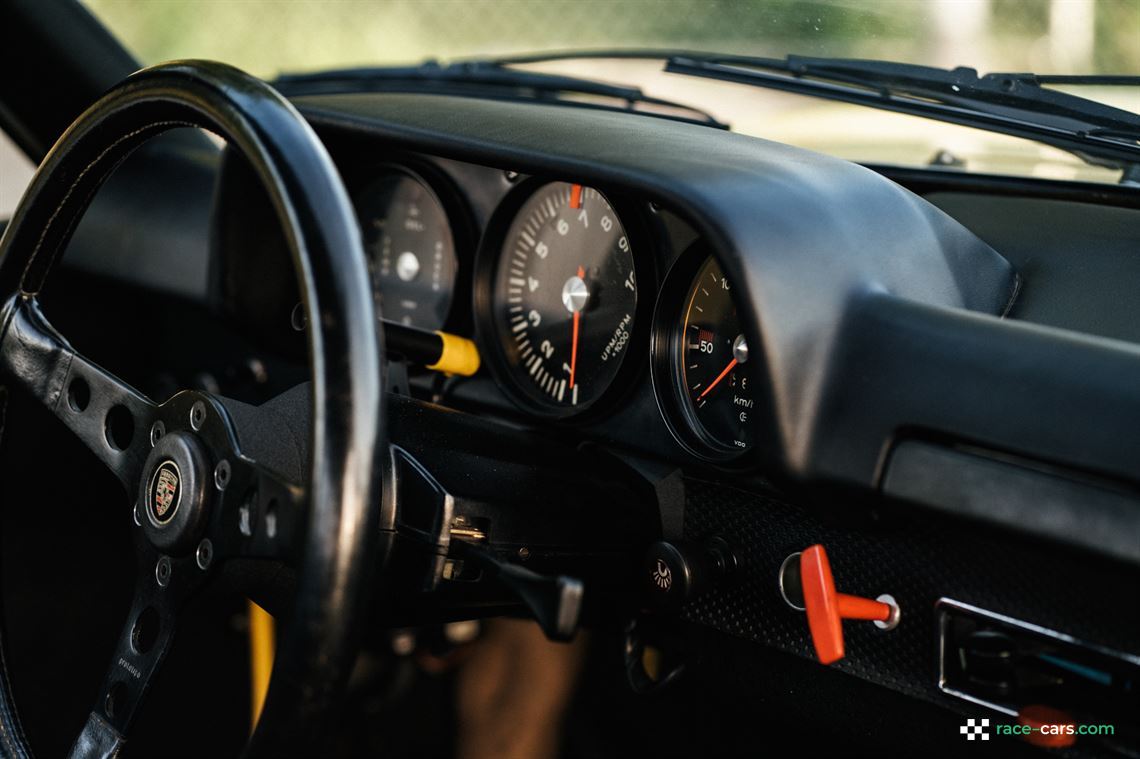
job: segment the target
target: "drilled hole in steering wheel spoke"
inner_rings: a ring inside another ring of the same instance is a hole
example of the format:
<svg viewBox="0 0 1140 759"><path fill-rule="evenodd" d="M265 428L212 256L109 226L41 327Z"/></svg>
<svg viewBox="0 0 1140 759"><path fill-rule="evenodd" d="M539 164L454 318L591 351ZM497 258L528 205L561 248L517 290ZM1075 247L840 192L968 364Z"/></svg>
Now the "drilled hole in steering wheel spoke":
<svg viewBox="0 0 1140 759"><path fill-rule="evenodd" d="M277 498L270 498L266 506L264 519L266 535L271 540L276 538L277 532L277 524L278 502Z"/></svg>
<svg viewBox="0 0 1140 759"><path fill-rule="evenodd" d="M76 412L83 412L89 404L91 394L89 384L81 377L74 377L70 382L67 389L67 399L69 407Z"/></svg>
<svg viewBox="0 0 1140 759"><path fill-rule="evenodd" d="M138 615L132 628L130 637L132 649L142 656L151 650L157 640L161 623L157 611L152 607L148 606Z"/></svg>
<svg viewBox="0 0 1140 759"><path fill-rule="evenodd" d="M256 510L259 494L255 485L247 490L239 510L239 530L242 536L250 538L253 534L256 521Z"/></svg>
<svg viewBox="0 0 1140 759"><path fill-rule="evenodd" d="M134 420L132 414L125 406L118 404L113 406L108 412L105 419L105 436L108 443L113 449L120 451L126 450L131 444L134 433Z"/></svg>
<svg viewBox="0 0 1140 759"><path fill-rule="evenodd" d="M113 684L108 693L105 699L104 706L104 710L108 718L114 719L116 715L116 711L125 707L125 703L127 695L127 689L125 683L120 681Z"/></svg>

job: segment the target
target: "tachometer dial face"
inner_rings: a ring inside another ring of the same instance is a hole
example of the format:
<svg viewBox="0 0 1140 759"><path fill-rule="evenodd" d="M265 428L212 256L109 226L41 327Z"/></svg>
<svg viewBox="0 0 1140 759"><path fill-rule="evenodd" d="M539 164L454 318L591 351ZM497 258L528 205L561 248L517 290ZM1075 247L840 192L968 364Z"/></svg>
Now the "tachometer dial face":
<svg viewBox="0 0 1140 759"><path fill-rule="evenodd" d="M439 329L444 325L452 299L457 270L455 241L447 213L437 195L419 178L403 171L389 171L366 187L357 197L356 204L363 229L365 247L370 259L384 318L424 329Z"/></svg>
<svg viewBox="0 0 1140 759"><path fill-rule="evenodd" d="M512 382L531 404L562 414L584 409L600 397L615 378L628 351L637 307L637 286L630 243L626 230L609 201L594 188L560 182L543 185L524 202L507 231L494 275L492 298L493 320Z"/></svg>
<svg viewBox="0 0 1140 759"><path fill-rule="evenodd" d="M749 449L753 444L755 435L754 412L755 387L749 362L749 351L728 281L715 259L710 256L700 268L688 291L681 322L675 333L673 349L676 383L685 405L686 415L700 438L714 448L728 451Z"/></svg>

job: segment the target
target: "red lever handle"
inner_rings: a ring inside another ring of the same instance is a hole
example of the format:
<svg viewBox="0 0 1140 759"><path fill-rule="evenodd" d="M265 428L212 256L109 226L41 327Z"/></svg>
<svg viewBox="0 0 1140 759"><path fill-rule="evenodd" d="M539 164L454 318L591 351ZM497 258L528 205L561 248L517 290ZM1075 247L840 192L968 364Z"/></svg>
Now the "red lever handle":
<svg viewBox="0 0 1140 759"><path fill-rule="evenodd" d="M844 657L844 642L841 621L847 619L889 621L895 609L889 604L867 598L837 593L826 551L822 545L816 544L804 550L800 558L800 571L805 609L813 642L819 661L824 664L830 664Z"/></svg>

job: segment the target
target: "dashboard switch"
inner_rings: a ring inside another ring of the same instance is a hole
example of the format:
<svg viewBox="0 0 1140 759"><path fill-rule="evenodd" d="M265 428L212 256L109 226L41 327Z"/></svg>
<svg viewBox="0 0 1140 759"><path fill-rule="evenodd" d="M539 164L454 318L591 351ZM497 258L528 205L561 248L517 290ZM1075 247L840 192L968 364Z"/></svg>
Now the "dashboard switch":
<svg viewBox="0 0 1140 759"><path fill-rule="evenodd" d="M901 611L892 596L884 594L875 599L837 593L827 553L822 545L817 544L785 559L780 572L780 589L787 603L795 609L805 611L817 658L824 664L830 664L843 658L845 654L842 624L843 619L873 621L879 629L889 630L897 626Z"/></svg>
<svg viewBox="0 0 1140 759"><path fill-rule="evenodd" d="M649 603L653 607L663 611L678 612L686 602L700 595L722 578L735 570L737 562L727 543L722 538L714 538L704 543L674 542L660 541L651 546L646 557L644 572L644 581Z"/></svg>

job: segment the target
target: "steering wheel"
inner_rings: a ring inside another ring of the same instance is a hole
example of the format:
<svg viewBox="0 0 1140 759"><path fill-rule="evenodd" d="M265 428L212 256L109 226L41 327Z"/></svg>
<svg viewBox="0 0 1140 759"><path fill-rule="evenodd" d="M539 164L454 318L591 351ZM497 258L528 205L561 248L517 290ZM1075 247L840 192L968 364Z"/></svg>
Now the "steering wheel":
<svg viewBox="0 0 1140 759"><path fill-rule="evenodd" d="M294 604L280 633L273 675L259 723L246 749L247 755L294 755L312 751L321 718L346 677L354 653L353 633L362 615L370 578L384 551L377 522L385 428L378 321L358 229L346 191L323 145L297 111L270 86L232 67L210 62L184 61L155 66L130 76L82 114L58 141L35 175L0 243L0 382L37 398L118 477L134 504L122 512L123 525L132 531L138 569L133 601L94 707L73 746L72 757L112 757L121 749L143 698L170 645L186 600L224 563L237 557L288 561L298 569ZM158 405L76 352L44 317L36 298L91 198L115 167L148 138L178 127L197 127L219 135L248 162L270 197L290 249L308 319L311 425L307 457L289 474L286 466L253 458L241 440L257 436L258 429L238 428L222 400L205 393L185 390ZM0 657L0 753L17 758L31 755L16 714L4 660Z"/></svg>

